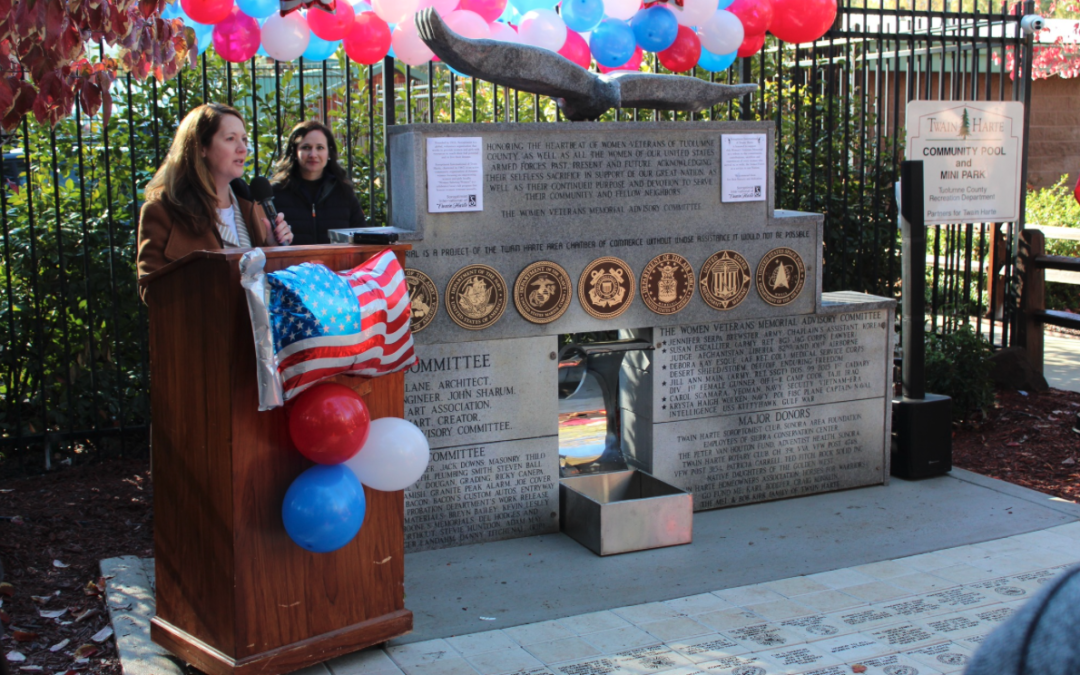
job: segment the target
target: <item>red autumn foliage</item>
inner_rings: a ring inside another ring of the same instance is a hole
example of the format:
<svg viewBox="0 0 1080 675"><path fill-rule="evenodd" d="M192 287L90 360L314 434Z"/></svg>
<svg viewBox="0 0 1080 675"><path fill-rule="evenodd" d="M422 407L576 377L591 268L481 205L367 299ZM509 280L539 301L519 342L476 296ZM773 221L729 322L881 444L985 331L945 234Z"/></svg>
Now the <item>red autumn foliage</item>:
<svg viewBox="0 0 1080 675"><path fill-rule="evenodd" d="M106 123L113 107L109 89L120 71L127 71L140 80L153 75L161 82L176 75L187 59L193 62L196 54L194 33L178 19L166 20L159 16L167 0L0 0L0 126L7 132L13 130L27 113L32 112L38 122L54 125L72 112L76 99L85 112L92 115L100 110ZM88 48L96 52L100 43L114 48L118 58L106 58L93 62L88 57Z"/></svg>

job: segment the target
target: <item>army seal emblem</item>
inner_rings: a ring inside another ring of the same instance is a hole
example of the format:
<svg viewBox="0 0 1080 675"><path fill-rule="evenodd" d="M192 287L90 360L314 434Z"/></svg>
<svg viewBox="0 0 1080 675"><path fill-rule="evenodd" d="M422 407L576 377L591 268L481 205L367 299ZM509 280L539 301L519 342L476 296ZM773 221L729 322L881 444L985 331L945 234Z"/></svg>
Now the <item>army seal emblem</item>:
<svg viewBox="0 0 1080 675"><path fill-rule="evenodd" d="M436 316L439 304L439 296L437 288L431 278L421 271L413 269L405 269L405 274L411 306L410 317L411 331L416 334L429 326Z"/></svg>
<svg viewBox="0 0 1080 675"><path fill-rule="evenodd" d="M805 267L801 258L797 252L788 248L777 248L767 253L758 265L756 275L756 286L761 297L770 305L779 306L790 304L800 295L805 283Z"/></svg>
<svg viewBox="0 0 1080 675"><path fill-rule="evenodd" d="M507 301L507 287L501 275L493 268L483 265L471 265L461 269L453 275L446 287L445 298L447 312L455 323L468 330L482 330L491 326L500 318L505 310Z"/></svg>
<svg viewBox="0 0 1080 675"><path fill-rule="evenodd" d="M749 292L751 277L749 265L743 256L733 250L722 250L709 257L700 269L699 280L703 300L712 308L723 311L732 309L737 306L745 299Z"/></svg>
<svg viewBox="0 0 1080 675"><path fill-rule="evenodd" d="M651 260L645 267L640 278L640 291L643 301L652 312L662 315L672 315L684 309L690 301L694 293L695 277L690 263L680 255L673 253L663 253Z"/></svg>
<svg viewBox="0 0 1080 675"><path fill-rule="evenodd" d="M612 319L622 314L631 304L635 294L635 281L632 271L627 263L615 257L602 257L593 261L586 266L579 279L578 292L579 300L584 308L591 316L601 319Z"/></svg>
<svg viewBox="0 0 1080 675"><path fill-rule="evenodd" d="M528 265L517 277L514 287L514 302L518 311L527 321L537 324L545 324L555 321L565 313L572 301L572 282L567 272L560 265L547 261L540 261Z"/></svg>

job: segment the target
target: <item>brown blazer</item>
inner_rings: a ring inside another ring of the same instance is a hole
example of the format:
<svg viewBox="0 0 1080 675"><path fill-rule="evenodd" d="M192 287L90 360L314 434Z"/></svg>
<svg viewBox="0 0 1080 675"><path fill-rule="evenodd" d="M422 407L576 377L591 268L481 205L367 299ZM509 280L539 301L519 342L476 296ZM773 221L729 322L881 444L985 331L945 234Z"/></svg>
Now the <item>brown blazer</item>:
<svg viewBox="0 0 1080 675"><path fill-rule="evenodd" d="M175 227L168 212L160 202L156 200L143 204L140 218L137 245L137 269L139 278L148 274L195 251L206 250L222 250L224 246L219 232L216 227L211 227L199 235L193 235L186 228ZM236 197L253 246L272 246L276 245L269 237L263 221L268 219L262 207L250 201Z"/></svg>

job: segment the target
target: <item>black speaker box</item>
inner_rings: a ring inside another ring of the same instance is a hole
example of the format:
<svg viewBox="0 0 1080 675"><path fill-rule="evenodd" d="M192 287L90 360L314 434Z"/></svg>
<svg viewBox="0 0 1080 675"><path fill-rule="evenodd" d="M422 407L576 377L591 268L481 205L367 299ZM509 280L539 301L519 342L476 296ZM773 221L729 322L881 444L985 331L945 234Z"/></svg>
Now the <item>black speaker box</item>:
<svg viewBox="0 0 1080 675"><path fill-rule="evenodd" d="M899 398L892 401L892 443L891 474L904 479L914 479L943 475L952 469L952 438L951 397L934 394L926 394L924 399Z"/></svg>

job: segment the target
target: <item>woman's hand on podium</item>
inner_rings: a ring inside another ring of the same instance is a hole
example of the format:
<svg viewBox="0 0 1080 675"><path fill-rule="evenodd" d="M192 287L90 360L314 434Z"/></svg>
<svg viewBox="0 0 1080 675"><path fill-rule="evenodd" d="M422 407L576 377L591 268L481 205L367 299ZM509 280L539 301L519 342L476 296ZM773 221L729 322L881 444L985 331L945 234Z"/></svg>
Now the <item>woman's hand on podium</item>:
<svg viewBox="0 0 1080 675"><path fill-rule="evenodd" d="M280 245L287 246L291 244L294 238L291 228L286 221L283 213L277 213L273 228L268 220L264 219L263 221L268 232Z"/></svg>

